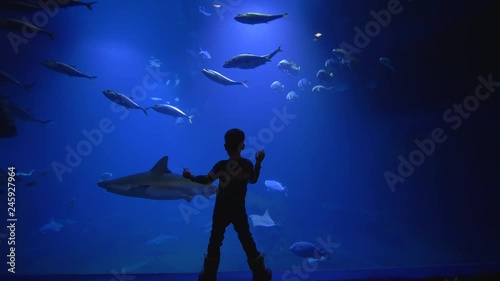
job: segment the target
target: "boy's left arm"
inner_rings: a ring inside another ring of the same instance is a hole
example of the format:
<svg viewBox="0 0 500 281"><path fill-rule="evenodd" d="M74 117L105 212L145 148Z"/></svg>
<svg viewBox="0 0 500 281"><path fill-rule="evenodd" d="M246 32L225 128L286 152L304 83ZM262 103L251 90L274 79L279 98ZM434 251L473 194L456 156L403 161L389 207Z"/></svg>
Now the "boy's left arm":
<svg viewBox="0 0 500 281"><path fill-rule="evenodd" d="M254 168L252 164L252 170L249 181L251 184L255 184L257 182L260 175L261 165L261 163L257 162Z"/></svg>

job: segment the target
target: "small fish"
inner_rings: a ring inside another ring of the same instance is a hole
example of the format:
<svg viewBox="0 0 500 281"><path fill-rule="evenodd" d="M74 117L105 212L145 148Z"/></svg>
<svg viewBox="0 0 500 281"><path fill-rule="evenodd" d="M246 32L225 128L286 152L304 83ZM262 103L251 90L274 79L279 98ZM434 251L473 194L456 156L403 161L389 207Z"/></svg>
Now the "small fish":
<svg viewBox="0 0 500 281"><path fill-rule="evenodd" d="M177 87L180 82L180 80L177 76L176 74L176 78L175 82L174 87Z"/></svg>
<svg viewBox="0 0 500 281"><path fill-rule="evenodd" d="M32 175L35 170L34 169L32 170L28 173L22 172L18 172L17 171L16 176L21 176L28 177Z"/></svg>
<svg viewBox="0 0 500 281"><path fill-rule="evenodd" d="M211 13L207 12L205 9L205 7L199 6L199 12L206 16L211 16Z"/></svg>
<svg viewBox="0 0 500 281"><path fill-rule="evenodd" d="M200 50L199 54L202 55L203 58L206 59L211 59L211 56L207 50L203 50L200 46Z"/></svg>
<svg viewBox="0 0 500 281"><path fill-rule="evenodd" d="M314 92L329 91L333 91L334 89L334 87L326 87L321 85L317 85L312 88L313 93Z"/></svg>
<svg viewBox="0 0 500 281"><path fill-rule="evenodd" d="M158 97L150 97L151 100L157 101L161 101L162 99Z"/></svg>
<svg viewBox="0 0 500 281"><path fill-rule="evenodd" d="M163 114L175 117L187 118L190 123L192 123L192 118L194 118L194 114L189 116L178 108L171 105L165 104L160 104L150 107L146 108L146 110L150 109L151 108L157 112Z"/></svg>
<svg viewBox="0 0 500 281"><path fill-rule="evenodd" d="M147 111L136 103L129 97L128 97L123 94L110 90L104 90L103 93L108 99L117 104L129 109L140 109L147 115L148 115Z"/></svg>
<svg viewBox="0 0 500 281"><path fill-rule="evenodd" d="M312 84L311 84L310 80L309 82L306 78L302 78L304 79L299 80L298 84L298 88L303 91L309 90L310 89Z"/></svg>
<svg viewBox="0 0 500 281"><path fill-rule="evenodd" d="M180 102L180 99L177 97L175 97L174 100L176 103Z"/></svg>
<svg viewBox="0 0 500 281"><path fill-rule="evenodd" d="M323 81L328 83L333 82L334 77L333 73L322 69L318 71L316 77L321 81Z"/></svg>
<svg viewBox="0 0 500 281"><path fill-rule="evenodd" d="M49 69L59 73L65 74L71 77L78 77L87 78L91 80L91 81L98 77L96 76L90 76L86 74L83 73L76 68L76 66L70 65L62 62L47 60L43 61L43 65Z"/></svg>
<svg viewBox="0 0 500 281"><path fill-rule="evenodd" d="M295 91L291 91L286 95L286 99L291 101L295 99L298 99L299 97L299 96Z"/></svg>
<svg viewBox="0 0 500 281"><path fill-rule="evenodd" d="M158 59L153 56L152 56L149 61L150 66L158 68L161 66L162 62Z"/></svg>
<svg viewBox="0 0 500 281"><path fill-rule="evenodd" d="M299 241L290 246L289 249L291 252L300 257L307 259L308 265L313 265L319 261L323 261L329 259L332 253L326 251L311 243L303 241ZM341 244L337 243L333 243L332 248L339 248Z"/></svg>
<svg viewBox="0 0 500 281"><path fill-rule="evenodd" d="M51 40L55 39L53 34L35 26L31 24L20 20L14 19L0 19L0 29L1 29L18 33L24 35L25 33L32 34L40 33L49 36Z"/></svg>
<svg viewBox="0 0 500 281"><path fill-rule="evenodd" d="M234 17L235 20L241 23L253 25L255 24L268 23L277 19L283 18L288 16L288 13L281 14L277 15L268 14L256 13L251 13L253 12L249 13L239 14Z"/></svg>
<svg viewBox="0 0 500 281"><path fill-rule="evenodd" d="M273 180L265 180L265 182L264 183L267 188L268 191L272 190L277 191L284 192L286 197L288 191L287 187L282 185L280 182Z"/></svg>
<svg viewBox="0 0 500 281"><path fill-rule="evenodd" d="M113 175L111 172L103 172L99 177L99 181L106 181L112 179Z"/></svg>
<svg viewBox="0 0 500 281"><path fill-rule="evenodd" d="M241 82L235 81L226 77L223 75L213 70L209 69L202 69L202 73L209 79L213 81L222 85L228 86L231 85L242 85L248 88L247 84L247 80Z"/></svg>
<svg viewBox="0 0 500 281"><path fill-rule="evenodd" d="M394 64L391 59L390 59L386 57L380 57L379 60L380 64L381 63L390 69L394 72L396 72L396 68Z"/></svg>
<svg viewBox="0 0 500 281"><path fill-rule="evenodd" d="M35 83L30 83L28 84L22 83L19 81L14 77L6 72L0 71L0 84L6 83L22 86L25 90L27 92L29 91L31 87L35 85Z"/></svg>
<svg viewBox="0 0 500 281"><path fill-rule="evenodd" d="M284 73L288 75L297 75L299 72L301 67L296 65L295 63L285 59L286 60L282 60L278 63L277 68Z"/></svg>
<svg viewBox="0 0 500 281"><path fill-rule="evenodd" d="M271 84L270 88L274 91L272 92L279 93L283 93L284 91L284 86L281 82L277 81L275 81Z"/></svg>

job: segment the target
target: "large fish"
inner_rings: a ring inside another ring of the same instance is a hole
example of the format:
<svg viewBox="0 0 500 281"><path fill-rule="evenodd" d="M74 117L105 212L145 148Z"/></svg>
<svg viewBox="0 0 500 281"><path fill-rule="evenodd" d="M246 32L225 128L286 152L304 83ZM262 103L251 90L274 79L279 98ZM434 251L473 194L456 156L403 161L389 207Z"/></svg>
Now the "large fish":
<svg viewBox="0 0 500 281"><path fill-rule="evenodd" d="M195 115L188 115L178 108L174 106L167 104L158 104L151 107L146 108L146 110L151 108L157 112L163 114L171 116L178 118L186 118L188 119L190 123L192 123L192 119Z"/></svg>
<svg viewBox="0 0 500 281"><path fill-rule="evenodd" d="M43 65L49 69L59 73L65 74L71 77L78 77L87 78L91 80L91 81L98 77L96 76L90 76L83 73L77 69L76 70L76 66L68 65L68 64L56 61L47 60L43 62Z"/></svg>
<svg viewBox="0 0 500 281"><path fill-rule="evenodd" d="M0 19L0 29L8 31L15 32L22 35L25 35L25 33L35 34L38 33L44 34L50 37L51 40L55 39L53 34L35 26L31 24L20 20L14 19Z"/></svg>
<svg viewBox="0 0 500 281"><path fill-rule="evenodd" d="M251 54L242 54L235 56L224 63L223 67L226 68L252 69L265 64L265 63L270 62L273 57L279 52L283 51L280 46L273 52L269 54L260 56L255 55Z"/></svg>
<svg viewBox="0 0 500 281"><path fill-rule="evenodd" d="M281 14L277 15L268 14L256 13L246 13L242 14L239 14L234 17L235 20L241 23L254 25L255 24L268 23L277 19L283 18L288 16L288 13Z"/></svg>
<svg viewBox="0 0 500 281"><path fill-rule="evenodd" d="M43 120L39 118L34 115L28 110L24 110L12 103L8 103L10 104L6 104L6 106L10 113L12 117L22 121L29 121L41 123L43 125L53 122L50 120Z"/></svg>
<svg viewBox="0 0 500 281"><path fill-rule="evenodd" d="M60 7L64 8L80 6L85 6L90 10L92 10L92 5L98 2L97 1L87 3L83 2L74 0L62 0L64 1L59 0L58 3Z"/></svg>
<svg viewBox="0 0 500 281"><path fill-rule="evenodd" d="M16 79L16 78L9 74L2 71L0 71L0 84L6 83L18 85L24 87L24 88L27 92L35 83L31 83L27 84L22 83Z"/></svg>
<svg viewBox="0 0 500 281"><path fill-rule="evenodd" d="M136 103L129 97L128 97L123 94L110 90L104 90L103 93L108 99L117 104L129 109L140 109L147 115L148 115L147 111Z"/></svg>
<svg viewBox="0 0 500 281"><path fill-rule="evenodd" d="M216 193L217 187L212 184L205 185L197 183L185 178L181 175L172 173L168 168L168 156L163 156L155 165L151 170L144 172L122 177L117 179L106 181L98 182L97 185L105 189L109 192L124 196L150 199L157 200L172 200L183 199L189 202L197 195L201 195L207 198Z"/></svg>
<svg viewBox="0 0 500 281"><path fill-rule="evenodd" d="M246 80L242 82L235 81L226 77L223 75L213 70L207 69L202 69L202 72L206 77L215 82L226 86L233 85L242 85L248 88L247 84L247 80Z"/></svg>

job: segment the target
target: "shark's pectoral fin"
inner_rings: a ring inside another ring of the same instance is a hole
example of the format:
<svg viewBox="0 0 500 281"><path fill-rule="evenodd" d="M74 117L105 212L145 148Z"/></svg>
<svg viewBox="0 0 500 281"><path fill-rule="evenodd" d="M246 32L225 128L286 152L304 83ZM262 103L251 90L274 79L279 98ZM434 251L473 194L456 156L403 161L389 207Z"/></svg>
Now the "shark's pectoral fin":
<svg viewBox="0 0 500 281"><path fill-rule="evenodd" d="M194 197L190 195L185 195L181 197L187 201L187 202L191 203L191 202Z"/></svg>

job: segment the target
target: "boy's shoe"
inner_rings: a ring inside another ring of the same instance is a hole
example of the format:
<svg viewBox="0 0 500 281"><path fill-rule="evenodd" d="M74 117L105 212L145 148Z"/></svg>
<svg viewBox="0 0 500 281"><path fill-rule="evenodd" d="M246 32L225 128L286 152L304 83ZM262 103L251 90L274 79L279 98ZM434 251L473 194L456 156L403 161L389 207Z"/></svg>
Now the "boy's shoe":
<svg viewBox="0 0 500 281"><path fill-rule="evenodd" d="M198 277L198 281L217 281L217 273L219 265L220 259L221 258L214 258L208 257L205 255L203 267L202 271L200 272Z"/></svg>
<svg viewBox="0 0 500 281"><path fill-rule="evenodd" d="M252 260L248 260L248 264L250 268L252 271L253 277L252 281L270 281L272 278L272 271L268 268L265 267L264 260L264 256L261 252L258 257Z"/></svg>

